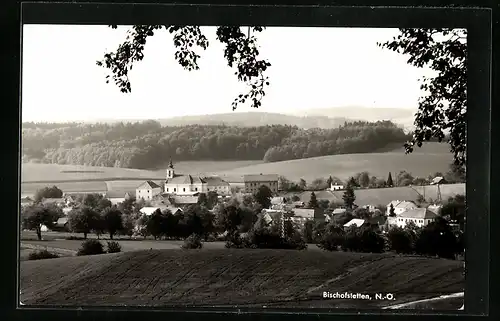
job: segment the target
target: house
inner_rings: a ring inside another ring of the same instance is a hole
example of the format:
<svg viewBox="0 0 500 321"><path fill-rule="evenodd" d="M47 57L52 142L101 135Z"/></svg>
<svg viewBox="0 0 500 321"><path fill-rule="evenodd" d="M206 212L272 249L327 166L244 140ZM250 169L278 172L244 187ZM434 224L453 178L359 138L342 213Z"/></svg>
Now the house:
<svg viewBox="0 0 500 321"><path fill-rule="evenodd" d="M278 192L278 174L267 174L265 175L261 174L258 175L244 175L243 179L244 181L244 188L246 193L253 193L257 192L260 187L264 185L270 189L273 194Z"/></svg>
<svg viewBox="0 0 500 321"><path fill-rule="evenodd" d="M213 191L217 192L218 195L230 195L231 193L231 187L229 183L217 176L207 176L209 177L204 177L201 179L203 183L202 188L202 192L208 192Z"/></svg>
<svg viewBox="0 0 500 321"><path fill-rule="evenodd" d="M396 200L392 201L387 205L386 214L388 217L390 214L391 208L391 204L394 209L394 213L396 216L408 210L418 208L418 206L412 201L405 201Z"/></svg>
<svg viewBox="0 0 500 321"><path fill-rule="evenodd" d="M331 183L330 188L331 191L343 190L344 189L344 185L343 185L336 183Z"/></svg>
<svg viewBox="0 0 500 321"><path fill-rule="evenodd" d="M148 180L149 181L146 181L136 188L136 199L138 200L143 199L147 201L152 199L155 196L161 194L161 188L159 185L152 181Z"/></svg>
<svg viewBox="0 0 500 321"><path fill-rule="evenodd" d="M317 208L313 209L298 208L294 209L293 210L294 215L291 217L292 221L300 223L304 222L308 220L320 221L324 221L325 219L324 213L322 209Z"/></svg>
<svg viewBox="0 0 500 321"><path fill-rule="evenodd" d="M176 173L171 159L167 170L164 188L165 193L177 195L192 195L200 193L216 192L217 194L224 195L231 195L231 187L229 183L217 176L200 177L189 175L181 175Z"/></svg>
<svg viewBox="0 0 500 321"><path fill-rule="evenodd" d="M130 199L132 197L132 193L123 191L107 191L104 197L110 201L113 205L116 205L125 201L126 200Z"/></svg>
<svg viewBox="0 0 500 321"><path fill-rule="evenodd" d="M379 230L387 230L387 221L388 217L384 215L377 215L379 216L374 216L367 220L366 223L373 227L374 227Z"/></svg>
<svg viewBox="0 0 500 321"><path fill-rule="evenodd" d="M355 226L360 227L366 223L365 220L356 218L355 218L351 220L342 226L347 227Z"/></svg>
<svg viewBox="0 0 500 321"><path fill-rule="evenodd" d="M419 227L425 226L432 222L434 222L438 215L426 208L415 208L407 210L396 216L396 225L400 227L405 227L407 223L412 222Z"/></svg>

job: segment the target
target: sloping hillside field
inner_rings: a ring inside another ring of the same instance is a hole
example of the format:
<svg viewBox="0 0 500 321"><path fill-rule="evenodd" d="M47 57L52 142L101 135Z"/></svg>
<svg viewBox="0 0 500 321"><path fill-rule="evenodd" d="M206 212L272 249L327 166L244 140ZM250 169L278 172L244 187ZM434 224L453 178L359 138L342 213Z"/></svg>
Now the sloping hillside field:
<svg viewBox="0 0 500 321"><path fill-rule="evenodd" d="M362 254L338 252L269 250L224 250L205 251L152 250L82 257L63 258L21 262L21 276L22 302L27 305L103 305L134 306L138 305L155 306L175 305L222 306L238 305L247 306L374 308L463 291L462 262L449 260L413 257L405 257L386 254ZM322 291L370 294L373 300L335 299L322 299ZM375 300L375 293L393 293L395 300Z"/></svg>

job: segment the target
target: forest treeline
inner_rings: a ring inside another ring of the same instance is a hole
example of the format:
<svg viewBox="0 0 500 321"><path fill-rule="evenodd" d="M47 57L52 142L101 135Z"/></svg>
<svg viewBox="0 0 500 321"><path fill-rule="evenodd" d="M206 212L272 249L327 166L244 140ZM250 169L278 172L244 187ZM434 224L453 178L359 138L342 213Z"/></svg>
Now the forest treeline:
<svg viewBox="0 0 500 321"><path fill-rule="evenodd" d="M261 160L272 162L321 156L352 153L368 153L384 147L389 144L403 143L411 137L395 124L389 121L369 122L361 121L347 122L338 128L330 129L303 129L296 126L282 125L272 125L253 127L242 127L219 125L162 126L158 121L142 121L144 122L110 124L106 123L90 124L68 123L64 124L56 123L23 123L22 135L23 162L31 162L148 169L160 167L171 157L177 161L198 160Z"/></svg>

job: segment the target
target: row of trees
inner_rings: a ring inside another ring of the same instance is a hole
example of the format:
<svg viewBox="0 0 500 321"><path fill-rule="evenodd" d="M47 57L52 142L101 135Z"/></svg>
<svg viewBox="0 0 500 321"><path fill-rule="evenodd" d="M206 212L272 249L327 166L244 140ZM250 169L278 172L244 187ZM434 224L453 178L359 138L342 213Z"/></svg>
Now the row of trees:
<svg viewBox="0 0 500 321"><path fill-rule="evenodd" d="M381 121L373 123L360 121L347 123L336 129L301 129L295 126L279 125L252 127L193 125L182 127L163 127L156 121L110 124L82 124L70 123L63 127L59 124L23 124L23 160L28 161L36 161L46 163L71 164L114 167L151 168L162 166L165 159L173 155L178 160L263 160L269 162L337 154L371 152L392 143L404 143L409 137L401 128L389 121Z"/></svg>
<svg viewBox="0 0 500 321"><path fill-rule="evenodd" d="M431 256L436 256L451 259L455 259L456 255L463 254L465 245L464 232L455 232L445 219L441 218L419 229L414 223L409 223L403 228L395 226L390 228L387 234L380 233L377 228L369 225L364 225L360 227L352 226L345 228L338 224L333 222L325 226L315 226L313 234L320 248L331 251L343 250L346 251L380 253L388 251L404 254L413 254Z"/></svg>

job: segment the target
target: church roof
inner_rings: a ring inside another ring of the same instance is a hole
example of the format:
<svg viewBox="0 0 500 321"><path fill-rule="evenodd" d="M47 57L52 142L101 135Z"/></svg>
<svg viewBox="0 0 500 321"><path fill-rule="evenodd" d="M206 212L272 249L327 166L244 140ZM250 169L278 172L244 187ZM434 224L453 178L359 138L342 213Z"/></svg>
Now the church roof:
<svg viewBox="0 0 500 321"><path fill-rule="evenodd" d="M194 177L190 175L180 175L178 176L174 176L174 177L167 180L166 183L167 184L200 184L205 182L199 177Z"/></svg>

